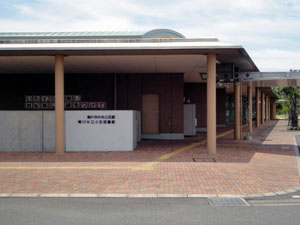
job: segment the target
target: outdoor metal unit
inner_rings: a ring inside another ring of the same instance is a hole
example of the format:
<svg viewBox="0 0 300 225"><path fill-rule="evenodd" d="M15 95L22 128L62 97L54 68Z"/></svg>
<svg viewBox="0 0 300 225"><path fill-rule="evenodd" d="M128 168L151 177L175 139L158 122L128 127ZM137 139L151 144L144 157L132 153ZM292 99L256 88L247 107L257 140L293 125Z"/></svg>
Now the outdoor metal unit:
<svg viewBox="0 0 300 225"><path fill-rule="evenodd" d="M184 104L184 136L195 136L196 134L197 119L196 118L196 105L194 104Z"/></svg>

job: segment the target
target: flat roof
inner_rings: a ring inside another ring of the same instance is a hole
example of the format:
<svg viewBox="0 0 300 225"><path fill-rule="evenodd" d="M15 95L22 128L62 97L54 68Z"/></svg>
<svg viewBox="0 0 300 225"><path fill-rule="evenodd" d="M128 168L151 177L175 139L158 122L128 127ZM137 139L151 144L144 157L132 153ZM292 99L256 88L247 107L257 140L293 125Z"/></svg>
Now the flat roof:
<svg viewBox="0 0 300 225"><path fill-rule="evenodd" d="M243 46L220 41L216 38L186 38L181 34L173 30L167 29L156 29L148 31L106 31L82 32L0 32L0 61L3 65L2 72L13 73L11 65L19 64L25 71L30 72L27 67L31 65L33 71L40 71L33 66L39 56L47 56L40 60L39 68L47 71L47 63L52 56L57 55L62 55L69 56L66 61L70 71L72 71L72 65L82 61L85 64L89 64L89 69L93 72L114 72L118 71L133 72L137 72L143 70L143 72L182 72L196 76L195 73L204 70L203 64L206 59L204 59L206 54L215 54L219 63L232 63L240 69L240 72L259 72L259 70ZM267 87L271 85L277 86L283 84L282 79L279 84L277 75L267 80L255 79L255 86L262 87ZM107 68L100 70L98 64L102 62L102 67L113 64L116 68L114 70ZM265 73L260 76L264 78L268 77ZM158 60L161 60L162 64L158 66ZM286 83L291 84L291 80L287 80ZM25 56L28 60L23 60ZM134 66L129 64L134 62ZM83 70L88 68L80 68Z"/></svg>
<svg viewBox="0 0 300 225"><path fill-rule="evenodd" d="M192 54L199 55L216 54L218 62L233 63L241 69L241 71L259 71L258 69L246 51L241 45L236 45L228 43L222 42L215 38L196 38L192 39L186 38L137 38L126 39L88 39L80 40L76 39L54 40L13 40L7 43L0 43L0 56L40 56L67 55L187 55Z"/></svg>
<svg viewBox="0 0 300 225"><path fill-rule="evenodd" d="M124 40L113 39L108 41L104 40L100 42L75 42L77 41L64 42L34 43L20 42L10 43L6 43L0 44L0 50L65 50L102 50L107 49L111 50L118 49L183 49L239 49L243 47L240 45L235 45L218 41L217 39L186 39L182 40L156 39L150 39L141 41L140 39Z"/></svg>

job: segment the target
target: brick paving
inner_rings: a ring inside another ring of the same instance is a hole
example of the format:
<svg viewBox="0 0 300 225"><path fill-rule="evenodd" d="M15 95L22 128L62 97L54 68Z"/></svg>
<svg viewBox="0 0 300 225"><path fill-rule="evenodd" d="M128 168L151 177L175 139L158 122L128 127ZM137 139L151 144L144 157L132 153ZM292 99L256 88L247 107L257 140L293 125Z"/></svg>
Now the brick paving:
<svg viewBox="0 0 300 225"><path fill-rule="evenodd" d="M254 131L252 141L233 141L233 133L218 139L218 148L216 156L212 158L207 154L205 144L194 146L194 143L205 140L205 133L199 133L197 137L187 138L182 141L162 141L146 140L141 142L135 151L131 152L81 152L67 153L63 156L59 156L52 153L0 153L0 193L98 193L155 194L229 194L240 195L282 191L299 185L299 177L293 143L293 137L300 134L300 131L286 131L287 121L271 121ZM226 128L218 129L219 134L233 128L229 124ZM188 148L178 151L186 146L192 146Z"/></svg>

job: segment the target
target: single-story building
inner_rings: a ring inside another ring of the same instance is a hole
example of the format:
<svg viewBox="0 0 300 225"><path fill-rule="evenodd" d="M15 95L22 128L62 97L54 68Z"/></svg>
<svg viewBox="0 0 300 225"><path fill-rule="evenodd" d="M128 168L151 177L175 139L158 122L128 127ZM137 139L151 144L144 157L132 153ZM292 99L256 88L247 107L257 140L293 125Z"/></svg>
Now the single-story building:
<svg viewBox="0 0 300 225"><path fill-rule="evenodd" d="M241 124L248 121L250 133L252 131L252 119L256 119L256 126L270 119L275 119L275 96L270 87L278 85L299 85L297 77L288 80L261 73L253 61L242 46L222 42L214 38L186 38L176 31L165 29L157 29L146 32L70 32L0 33L0 76L2 87L0 91L0 151L55 151L59 154L69 151L134 150L140 139L181 139L199 132L207 132L207 150L213 155L216 151L216 128L231 122L235 124L235 139L241 139Z"/></svg>

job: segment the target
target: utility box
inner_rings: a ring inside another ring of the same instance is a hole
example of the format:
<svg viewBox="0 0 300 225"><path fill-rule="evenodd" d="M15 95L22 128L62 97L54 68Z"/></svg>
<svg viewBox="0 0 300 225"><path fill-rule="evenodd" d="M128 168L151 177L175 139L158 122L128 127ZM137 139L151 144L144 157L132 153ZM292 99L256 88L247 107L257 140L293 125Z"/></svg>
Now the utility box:
<svg viewBox="0 0 300 225"><path fill-rule="evenodd" d="M194 104L184 104L184 136L195 136L196 134L197 121L196 116L196 105Z"/></svg>

